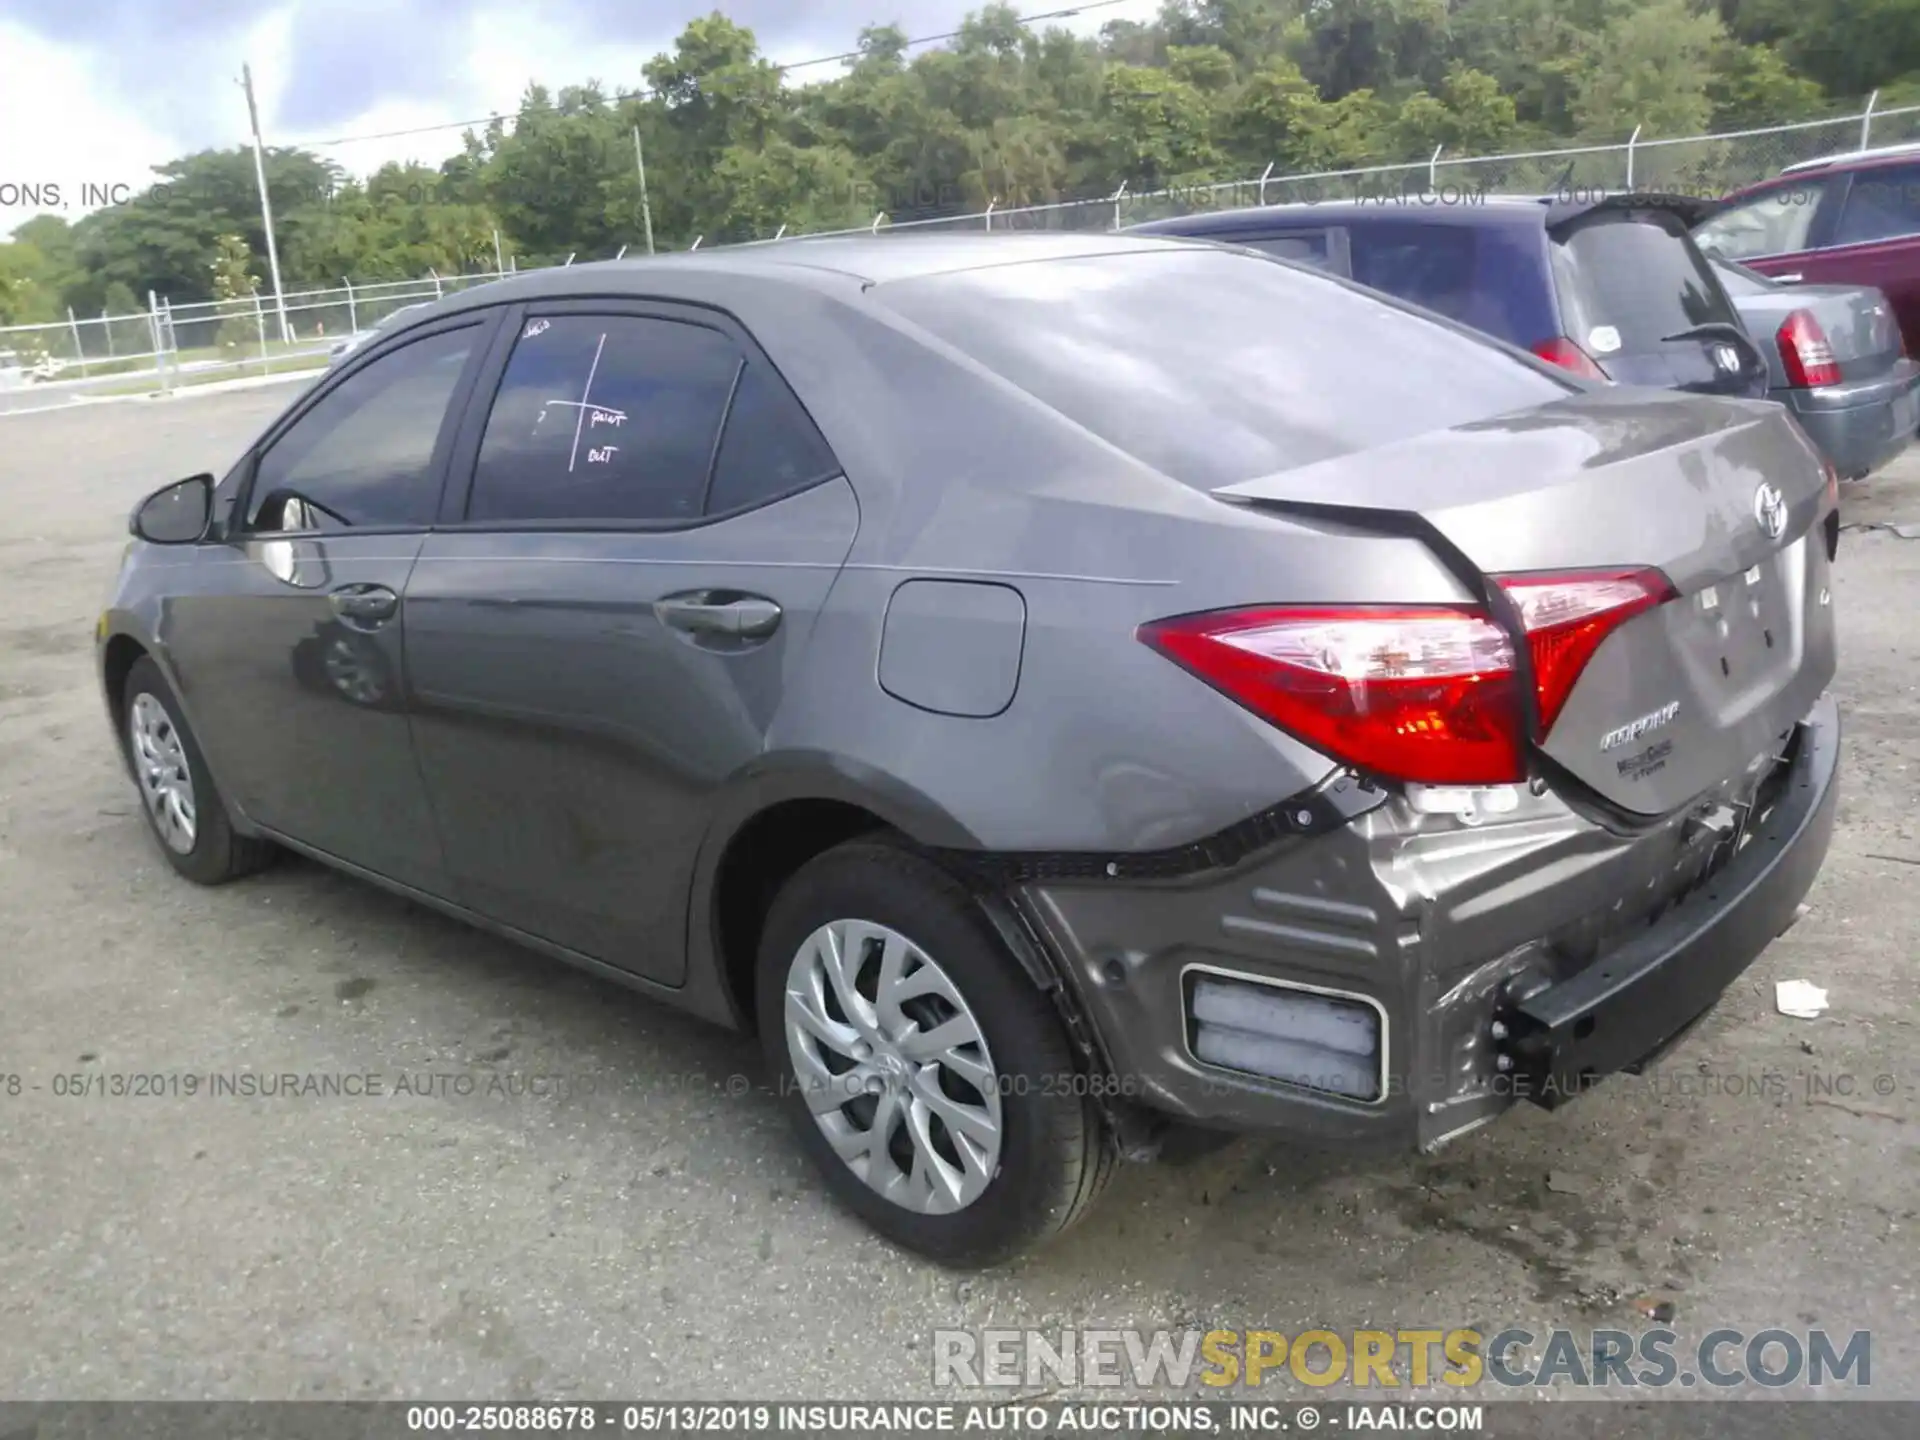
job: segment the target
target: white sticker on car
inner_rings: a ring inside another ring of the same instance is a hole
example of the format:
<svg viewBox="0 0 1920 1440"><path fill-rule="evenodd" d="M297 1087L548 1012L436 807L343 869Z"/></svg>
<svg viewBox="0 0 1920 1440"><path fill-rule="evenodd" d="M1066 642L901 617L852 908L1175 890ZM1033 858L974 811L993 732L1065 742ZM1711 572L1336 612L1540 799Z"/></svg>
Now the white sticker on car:
<svg viewBox="0 0 1920 1440"><path fill-rule="evenodd" d="M1602 355L1611 354L1620 350L1622 345L1621 335L1615 326L1597 326L1591 330L1588 339L1588 348L1591 353Z"/></svg>

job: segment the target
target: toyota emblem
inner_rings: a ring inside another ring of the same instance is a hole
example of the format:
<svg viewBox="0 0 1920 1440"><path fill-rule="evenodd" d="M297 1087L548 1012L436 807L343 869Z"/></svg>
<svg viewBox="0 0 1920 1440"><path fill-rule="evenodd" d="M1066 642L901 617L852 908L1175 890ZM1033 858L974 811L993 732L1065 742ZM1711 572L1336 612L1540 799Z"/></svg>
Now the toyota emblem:
<svg viewBox="0 0 1920 1440"><path fill-rule="evenodd" d="M1759 528L1770 539L1779 539L1785 531L1787 520L1787 506L1782 490L1769 483L1763 483L1756 489L1753 505L1753 512Z"/></svg>
<svg viewBox="0 0 1920 1440"><path fill-rule="evenodd" d="M1722 344L1713 347L1712 354L1714 362L1720 370L1730 372L1736 372L1742 367L1739 353L1733 346Z"/></svg>

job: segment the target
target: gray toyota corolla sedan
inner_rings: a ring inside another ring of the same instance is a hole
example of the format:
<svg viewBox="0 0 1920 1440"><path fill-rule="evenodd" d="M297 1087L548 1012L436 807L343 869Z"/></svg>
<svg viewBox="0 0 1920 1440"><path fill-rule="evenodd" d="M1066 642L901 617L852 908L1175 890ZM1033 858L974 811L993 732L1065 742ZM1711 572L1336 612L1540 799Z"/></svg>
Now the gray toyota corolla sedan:
<svg viewBox="0 0 1920 1440"><path fill-rule="evenodd" d="M1670 1047L1793 918L1827 851L1836 802L1833 478L1780 406L1596 385L1324 274L1237 250L1147 237L933 236L801 243L532 273L446 299L396 325L297 400L225 475L180 480L143 502L97 645L108 709L162 851L189 880L224 882L291 848L730 1026L756 1028L800 1141L843 1201L891 1239L952 1264L986 1265L1040 1242L1086 1211L1114 1165L1195 1133L1266 1130L1324 1142L1434 1147L1524 1100L1552 1107Z"/></svg>

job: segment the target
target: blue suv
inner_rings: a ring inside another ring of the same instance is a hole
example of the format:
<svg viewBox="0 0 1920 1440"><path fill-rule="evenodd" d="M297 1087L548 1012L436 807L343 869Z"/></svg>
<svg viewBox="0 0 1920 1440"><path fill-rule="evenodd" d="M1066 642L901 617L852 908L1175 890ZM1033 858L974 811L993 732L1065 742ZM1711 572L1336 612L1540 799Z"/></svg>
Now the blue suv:
<svg viewBox="0 0 1920 1440"><path fill-rule="evenodd" d="M1768 391L1768 361L1748 334L1724 287L1688 233L1700 204L1684 198L1633 194L1577 199L1569 197L1428 196L1416 195L1199 213L1130 227L1133 232L1190 237L1240 245L1320 267L1493 336L1591 379L1757 398Z"/></svg>

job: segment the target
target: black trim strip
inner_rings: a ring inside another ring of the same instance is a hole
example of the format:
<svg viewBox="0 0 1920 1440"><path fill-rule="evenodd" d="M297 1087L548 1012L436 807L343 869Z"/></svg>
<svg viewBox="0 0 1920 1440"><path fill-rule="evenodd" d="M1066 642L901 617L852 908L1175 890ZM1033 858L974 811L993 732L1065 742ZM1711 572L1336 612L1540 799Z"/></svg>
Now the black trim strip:
<svg viewBox="0 0 1920 1440"><path fill-rule="evenodd" d="M1335 830L1386 802L1389 792L1344 769L1317 785L1281 801L1210 836L1183 845L1154 851L1122 852L986 852L952 849L934 851L947 863L993 884L1004 886L1057 881L1130 883L1145 880L1176 880L1231 867L1283 841L1309 838Z"/></svg>

